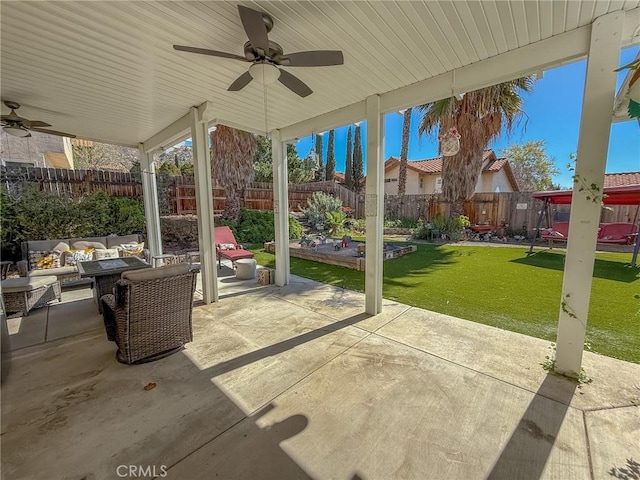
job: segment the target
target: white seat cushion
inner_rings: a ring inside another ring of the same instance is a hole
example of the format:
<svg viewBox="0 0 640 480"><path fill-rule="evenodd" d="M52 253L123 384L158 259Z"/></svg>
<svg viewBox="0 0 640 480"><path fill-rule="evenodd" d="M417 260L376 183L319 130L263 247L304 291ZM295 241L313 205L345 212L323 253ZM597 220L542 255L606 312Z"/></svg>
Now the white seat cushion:
<svg viewBox="0 0 640 480"><path fill-rule="evenodd" d="M37 277L59 275L64 275L68 274L77 273L78 271L77 266L64 266L50 269L36 270L32 270L28 272L29 277Z"/></svg>
<svg viewBox="0 0 640 480"><path fill-rule="evenodd" d="M10 293L30 291L45 286L50 285L58 281L55 276L36 276L34 277L30 276L28 277L24 277L10 278L2 281L1 284L2 291L6 293Z"/></svg>

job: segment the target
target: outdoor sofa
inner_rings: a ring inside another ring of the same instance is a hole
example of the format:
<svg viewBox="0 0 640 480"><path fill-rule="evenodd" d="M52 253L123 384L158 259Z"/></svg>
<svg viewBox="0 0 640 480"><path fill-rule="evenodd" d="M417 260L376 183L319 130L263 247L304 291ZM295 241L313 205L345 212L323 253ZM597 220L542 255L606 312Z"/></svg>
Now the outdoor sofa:
<svg viewBox="0 0 640 480"><path fill-rule="evenodd" d="M27 241L22 243L22 260L17 263L19 273L21 277L56 276L62 285L80 280L77 264L78 262L126 256L138 256L148 261L148 252L144 247L139 235L135 235L60 239L40 240Z"/></svg>

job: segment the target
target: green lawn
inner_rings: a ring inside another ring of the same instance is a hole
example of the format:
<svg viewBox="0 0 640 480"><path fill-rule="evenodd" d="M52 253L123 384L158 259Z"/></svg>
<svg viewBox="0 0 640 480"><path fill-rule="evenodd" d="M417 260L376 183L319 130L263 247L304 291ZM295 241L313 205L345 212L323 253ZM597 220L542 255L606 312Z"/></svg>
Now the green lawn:
<svg viewBox="0 0 640 480"><path fill-rule="evenodd" d="M400 258L384 262L383 296L398 302L553 341L555 341L563 274L564 253L560 251L543 251L526 258L524 247L494 247L418 244L418 251ZM593 281L587 336L592 351L640 364L640 301L633 296L640 293L640 270L623 266L630 261L631 254L605 253L597 255ZM314 262L291 257L291 270L293 274L356 291L364 291L364 272ZM275 256L255 248L257 263L274 268Z"/></svg>

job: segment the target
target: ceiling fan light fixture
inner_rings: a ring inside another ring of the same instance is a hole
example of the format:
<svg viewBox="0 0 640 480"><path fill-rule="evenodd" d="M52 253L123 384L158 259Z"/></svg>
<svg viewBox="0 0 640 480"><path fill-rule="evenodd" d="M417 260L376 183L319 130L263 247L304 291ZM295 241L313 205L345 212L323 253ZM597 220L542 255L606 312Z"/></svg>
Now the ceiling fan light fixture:
<svg viewBox="0 0 640 480"><path fill-rule="evenodd" d="M268 63L253 63L249 68L249 72L252 78L258 82L262 84L268 85L272 84L279 79L280 75L280 70L275 65Z"/></svg>
<svg viewBox="0 0 640 480"><path fill-rule="evenodd" d="M18 137L26 137L30 136L29 131L18 126L6 126L2 128L7 134Z"/></svg>

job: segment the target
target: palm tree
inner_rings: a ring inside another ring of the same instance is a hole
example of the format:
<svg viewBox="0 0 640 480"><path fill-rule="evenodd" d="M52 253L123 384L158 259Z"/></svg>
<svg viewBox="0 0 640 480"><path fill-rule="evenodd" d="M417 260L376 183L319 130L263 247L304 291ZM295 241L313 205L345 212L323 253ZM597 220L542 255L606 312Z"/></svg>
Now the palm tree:
<svg viewBox="0 0 640 480"><path fill-rule="evenodd" d="M409 140L410 129L412 108L407 108L403 114L403 121L402 138L400 160L398 184L398 195L402 197L405 193L406 187L406 181L407 163Z"/></svg>
<svg viewBox="0 0 640 480"><path fill-rule="evenodd" d="M455 155L443 158L442 178L444 199L451 204L450 214L454 218L464 213L464 201L472 196L481 171L483 154L490 141L499 136L504 126L509 134L523 115L522 107L523 101L520 93L532 91L534 79L529 76L466 93L462 99L448 98L426 104L418 107L423 114L418 132L422 135L432 134L437 130L441 132L448 132L450 128L455 127L460 135L460 151Z"/></svg>
<svg viewBox="0 0 640 480"><path fill-rule="evenodd" d="M241 201L244 197L244 191L253 179L254 173L253 162L257 146L257 141L254 135L246 132L222 125L218 125L215 131L211 133L212 165L213 177L217 184L225 190L226 198L225 207L221 218L238 222L241 214Z"/></svg>

